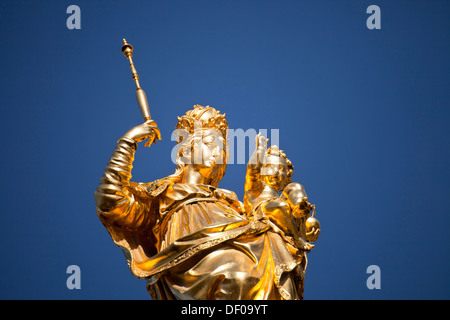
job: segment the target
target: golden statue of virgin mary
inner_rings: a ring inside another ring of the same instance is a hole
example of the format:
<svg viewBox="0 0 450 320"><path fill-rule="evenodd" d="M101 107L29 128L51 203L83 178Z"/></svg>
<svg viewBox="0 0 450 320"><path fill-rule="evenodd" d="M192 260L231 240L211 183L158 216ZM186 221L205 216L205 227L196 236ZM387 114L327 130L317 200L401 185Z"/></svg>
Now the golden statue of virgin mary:
<svg viewBox="0 0 450 320"><path fill-rule="evenodd" d="M116 244L123 249L131 271L136 277L146 279L148 292L153 299L206 299L210 300L241 299L302 299L307 250L298 247L291 237L263 214L253 215L245 211L245 207L234 192L219 188L218 184L224 175L227 164L228 126L225 115L211 107L196 106L178 119L176 127L179 133L175 173L169 176L149 183L138 183L130 181L133 162L138 143L148 139L146 147L161 136L154 120L149 120L130 130L119 140L97 188L95 195L98 216ZM300 188L301 196L291 187L291 193L297 196L283 199L288 205L302 209L305 214L296 216L304 224L308 210L304 210L307 200L304 189Z"/></svg>

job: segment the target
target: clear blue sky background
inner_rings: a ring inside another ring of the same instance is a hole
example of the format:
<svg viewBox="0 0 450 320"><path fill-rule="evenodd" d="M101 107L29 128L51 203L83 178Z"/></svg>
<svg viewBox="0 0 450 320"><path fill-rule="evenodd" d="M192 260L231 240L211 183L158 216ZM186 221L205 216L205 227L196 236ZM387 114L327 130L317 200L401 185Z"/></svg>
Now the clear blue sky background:
<svg viewBox="0 0 450 320"><path fill-rule="evenodd" d="M95 214L94 191L119 137L142 120L135 98L129 67L120 50L123 36L135 47L135 62L150 103L151 113L161 129L163 140L149 149L139 146L133 172L133 181L151 181L174 173L169 154L175 144L169 139L177 118L195 104L210 105L227 113L230 128L279 129L281 146L295 165L294 180L304 185L312 203L316 204L323 231L315 248L310 254L305 287L305 299L450 299L450 236L450 128L450 36L450 1L261 1L196 1L22 1L2 0L0 4L0 31L2 46L0 52L1 160L0 299L148 299L144 281L136 279L130 273L121 250L115 246ZM220 187L234 190L242 200L245 165L229 165ZM381 290L369 290L366 286L366 267L377 264L381 269ZM366 28L367 7L373 3L381 8L381 31ZM66 9L71 3L81 7L81 30L68 30ZM81 268L81 290L68 290L66 268L73 263Z"/></svg>

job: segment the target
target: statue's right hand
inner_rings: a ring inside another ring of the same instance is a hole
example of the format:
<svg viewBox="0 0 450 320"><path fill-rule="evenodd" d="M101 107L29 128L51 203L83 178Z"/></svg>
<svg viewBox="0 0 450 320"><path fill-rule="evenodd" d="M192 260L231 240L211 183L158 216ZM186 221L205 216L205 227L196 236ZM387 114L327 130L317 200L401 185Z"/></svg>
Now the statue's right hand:
<svg viewBox="0 0 450 320"><path fill-rule="evenodd" d="M142 124L135 127L129 130L123 137L129 139L139 142L146 140L144 139L149 139L145 144L146 147L149 147L153 142L156 143L158 139L161 140L160 132L155 121L149 120Z"/></svg>

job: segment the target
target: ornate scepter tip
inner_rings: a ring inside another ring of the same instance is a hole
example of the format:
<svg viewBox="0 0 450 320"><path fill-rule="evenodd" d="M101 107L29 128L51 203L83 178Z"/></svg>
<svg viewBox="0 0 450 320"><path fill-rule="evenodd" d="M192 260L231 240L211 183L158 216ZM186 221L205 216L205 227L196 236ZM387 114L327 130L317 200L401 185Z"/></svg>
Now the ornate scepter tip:
<svg viewBox="0 0 450 320"><path fill-rule="evenodd" d="M127 43L126 39L124 37L123 40L123 44L122 49L121 49L123 54L124 54L126 58L132 57L133 55L133 46Z"/></svg>

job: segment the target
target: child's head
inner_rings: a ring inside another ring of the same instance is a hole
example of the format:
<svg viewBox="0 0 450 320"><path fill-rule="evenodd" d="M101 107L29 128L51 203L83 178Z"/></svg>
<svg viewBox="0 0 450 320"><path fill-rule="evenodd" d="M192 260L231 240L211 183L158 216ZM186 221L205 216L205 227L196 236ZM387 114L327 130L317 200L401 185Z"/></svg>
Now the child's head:
<svg viewBox="0 0 450 320"><path fill-rule="evenodd" d="M280 191L284 189L284 187L290 183L294 168L290 160L286 157L285 153L276 146L271 146L266 152L261 170L261 177L263 182L271 187L277 191Z"/></svg>

